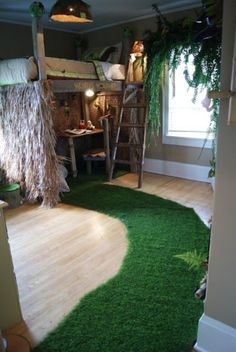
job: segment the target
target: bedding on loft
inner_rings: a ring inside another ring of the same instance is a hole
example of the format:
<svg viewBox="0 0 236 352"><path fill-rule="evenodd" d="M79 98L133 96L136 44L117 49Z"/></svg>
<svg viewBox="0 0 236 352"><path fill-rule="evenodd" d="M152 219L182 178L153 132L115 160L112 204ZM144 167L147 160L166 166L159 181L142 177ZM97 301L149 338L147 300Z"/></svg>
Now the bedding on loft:
<svg viewBox="0 0 236 352"><path fill-rule="evenodd" d="M125 72L124 65L118 64L114 64L107 62L101 62L97 61L89 62L85 62L74 60L61 59L49 57L45 57L46 74L49 79L72 79L95 80L99 80L103 81L108 80L124 80L125 76ZM24 58L4 60L0 60L0 86L22 83L26 83L37 79L38 71L33 56L28 59Z"/></svg>

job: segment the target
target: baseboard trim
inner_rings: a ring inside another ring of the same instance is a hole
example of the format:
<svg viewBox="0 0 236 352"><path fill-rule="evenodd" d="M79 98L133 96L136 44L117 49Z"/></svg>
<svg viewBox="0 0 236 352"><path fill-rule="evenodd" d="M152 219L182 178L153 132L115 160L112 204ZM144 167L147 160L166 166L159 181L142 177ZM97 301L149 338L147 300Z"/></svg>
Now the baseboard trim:
<svg viewBox="0 0 236 352"><path fill-rule="evenodd" d="M176 162L156 159L145 158L144 165L144 171L148 172L155 173L182 178L210 183L210 179L208 177L209 167L205 166L190 164Z"/></svg>
<svg viewBox="0 0 236 352"><path fill-rule="evenodd" d="M236 329L233 328L221 322L211 318L204 314L199 321L198 330L197 342L194 347L196 352L213 352L236 351Z"/></svg>

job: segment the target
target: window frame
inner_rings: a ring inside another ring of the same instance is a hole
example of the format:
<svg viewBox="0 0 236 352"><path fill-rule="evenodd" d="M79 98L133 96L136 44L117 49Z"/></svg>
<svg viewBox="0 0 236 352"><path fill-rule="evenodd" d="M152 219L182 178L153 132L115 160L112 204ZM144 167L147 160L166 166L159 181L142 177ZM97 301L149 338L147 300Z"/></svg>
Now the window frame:
<svg viewBox="0 0 236 352"><path fill-rule="evenodd" d="M203 148L211 149L212 147L212 142L213 138L209 138L205 139L201 138L194 138L188 137L172 136L168 135L169 119L169 72L168 65L166 65L164 77L163 81L162 98L162 143L165 144L183 146L202 148L205 147Z"/></svg>

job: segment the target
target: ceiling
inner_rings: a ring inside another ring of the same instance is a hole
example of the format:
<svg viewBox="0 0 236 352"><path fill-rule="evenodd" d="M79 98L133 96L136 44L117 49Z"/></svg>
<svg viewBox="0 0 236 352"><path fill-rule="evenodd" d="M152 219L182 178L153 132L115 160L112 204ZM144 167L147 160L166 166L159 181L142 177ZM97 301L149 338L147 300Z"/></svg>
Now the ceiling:
<svg viewBox="0 0 236 352"><path fill-rule="evenodd" d="M112 26L118 24L126 23L131 21L155 16L155 13L152 8L152 4L157 4L162 13L168 13L201 6L201 0L118 0L85 0L91 7L91 11L94 19L94 23L74 24L68 23L64 24L55 22L49 20L48 15L52 6L57 0L42 0L41 2L45 8L45 13L43 17L43 23L44 27L54 29L79 33L83 33L93 31L98 29ZM31 18L28 11L29 5L34 1L26 0L0 0L0 22L6 22L30 25L31 23Z"/></svg>

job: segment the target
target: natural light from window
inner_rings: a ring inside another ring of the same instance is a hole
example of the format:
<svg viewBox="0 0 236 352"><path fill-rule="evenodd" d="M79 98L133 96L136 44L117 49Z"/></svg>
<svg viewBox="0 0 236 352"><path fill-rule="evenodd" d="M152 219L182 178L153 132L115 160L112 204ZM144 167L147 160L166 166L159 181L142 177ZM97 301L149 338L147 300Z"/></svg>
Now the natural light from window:
<svg viewBox="0 0 236 352"><path fill-rule="evenodd" d="M207 92L206 89L198 92L195 103L193 102L194 92L194 88L190 88L184 77L185 64L182 57L182 62L175 71L173 75L170 71L169 74L166 94L165 99L167 100L164 104L164 143L198 146L202 146L203 142L206 138L210 139L213 137L208 133L210 124L210 116L211 112L207 110L203 105L206 105L210 111L210 102L206 96ZM190 75L193 73L194 67L192 63L188 63L188 68Z"/></svg>

